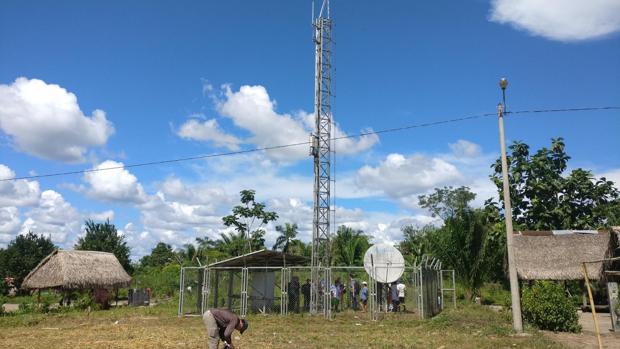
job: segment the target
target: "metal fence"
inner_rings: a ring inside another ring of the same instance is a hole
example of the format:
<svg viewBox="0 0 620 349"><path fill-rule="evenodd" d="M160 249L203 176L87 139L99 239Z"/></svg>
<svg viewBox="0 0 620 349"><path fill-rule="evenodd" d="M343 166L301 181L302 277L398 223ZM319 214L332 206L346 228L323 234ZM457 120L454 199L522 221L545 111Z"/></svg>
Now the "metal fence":
<svg viewBox="0 0 620 349"><path fill-rule="evenodd" d="M200 315L210 308L226 308L244 317L249 313L280 314L310 313L311 267L249 267L245 268L233 267L186 267L181 270L179 292L179 316L187 316ZM365 312L371 320L377 320L384 314L390 312L416 313L421 317L426 318L435 315L443 309L444 296L451 295L455 303L454 271L440 270L440 264L426 264L414 267L406 267L399 281L391 284L384 284L373 281L362 266L320 268L321 279L318 288L318 301L316 313L330 319L335 314L342 312Z"/></svg>
<svg viewBox="0 0 620 349"><path fill-rule="evenodd" d="M443 270L440 261L436 259L424 258L420 264L413 267L412 277L414 298L417 314L422 318L430 318L440 313L445 307L446 295L450 296L449 302L456 308L456 287L454 270Z"/></svg>

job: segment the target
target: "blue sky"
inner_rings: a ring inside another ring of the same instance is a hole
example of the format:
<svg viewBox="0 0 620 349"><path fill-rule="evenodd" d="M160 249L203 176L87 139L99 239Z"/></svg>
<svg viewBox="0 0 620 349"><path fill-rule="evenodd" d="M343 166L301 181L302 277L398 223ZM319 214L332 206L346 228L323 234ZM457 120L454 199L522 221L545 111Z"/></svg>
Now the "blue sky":
<svg viewBox="0 0 620 349"><path fill-rule="evenodd" d="M221 152L307 140L313 107L314 67L310 1L189 1L185 2L117 1L3 1L0 5L0 178L52 173ZM500 97L497 79L508 76L508 108L516 110L620 105L620 5L611 1L548 1L543 5L530 0L404 2L333 1L331 7L334 20L334 117L341 133L354 134L367 129L377 130L494 111ZM305 146L285 152L273 152L103 172L95 176L75 175L0 183L0 245L28 230L50 234L58 245L69 248L81 232L84 218L111 219L127 237L137 258L161 240L179 246L201 235L216 237L225 230L220 219L237 202L238 190L256 188L258 199L280 213L281 221L299 223L304 241L310 239L312 164ZM427 224L433 219L417 207L417 196L442 185L467 185L479 193L478 203L493 195L488 166L498 154L497 120L493 117L352 140L337 145L337 221L361 228L379 240L398 241L402 224ZM609 151L620 147L620 116L617 111L525 115L506 119L507 139L524 141L535 149L549 144L551 137L564 136L572 168L583 167L620 182L620 158ZM273 226L268 226L268 244L275 237Z"/></svg>

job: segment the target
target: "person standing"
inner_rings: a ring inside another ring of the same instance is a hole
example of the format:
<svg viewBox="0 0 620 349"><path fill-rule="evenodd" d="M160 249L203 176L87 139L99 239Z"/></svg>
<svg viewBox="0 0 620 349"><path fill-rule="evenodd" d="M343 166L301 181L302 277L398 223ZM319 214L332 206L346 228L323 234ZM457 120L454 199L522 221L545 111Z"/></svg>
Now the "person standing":
<svg viewBox="0 0 620 349"><path fill-rule="evenodd" d="M237 329L242 335L248 327L248 323L246 319L241 319L234 313L225 309L210 309L203 314L203 322L206 328L208 337L207 342L209 349L217 349L219 344L220 338L225 344L225 348L235 349L234 348L231 337L234 330Z"/></svg>
<svg viewBox="0 0 620 349"><path fill-rule="evenodd" d="M288 310L291 312L299 313L299 295L300 289L299 278L294 275L289 283L288 290Z"/></svg>
<svg viewBox="0 0 620 349"><path fill-rule="evenodd" d="M360 298L363 310L363 312L367 312L368 292L368 286L366 281L363 281L362 283L362 287L360 293Z"/></svg>
<svg viewBox="0 0 620 349"><path fill-rule="evenodd" d="M406 287L404 283L403 284L402 280L401 278L398 282L397 287L398 294L399 304L403 306L403 311L407 312L406 311L405 296L405 291Z"/></svg>
<svg viewBox="0 0 620 349"><path fill-rule="evenodd" d="M397 283L395 282L393 283L392 283L390 287L390 291L392 303L392 311L394 312L398 312L399 310L399 304L400 304L398 296Z"/></svg>
<svg viewBox="0 0 620 349"><path fill-rule="evenodd" d="M352 310L357 312L358 308L358 297L360 290L360 286L359 282L355 279L352 273L349 274L350 280L349 289L351 301Z"/></svg>
<svg viewBox="0 0 620 349"><path fill-rule="evenodd" d="M304 283L301 287L301 293L303 294L304 298L304 312L308 312L309 310L310 300L311 294L310 296L311 290L311 280L307 279L305 285Z"/></svg>

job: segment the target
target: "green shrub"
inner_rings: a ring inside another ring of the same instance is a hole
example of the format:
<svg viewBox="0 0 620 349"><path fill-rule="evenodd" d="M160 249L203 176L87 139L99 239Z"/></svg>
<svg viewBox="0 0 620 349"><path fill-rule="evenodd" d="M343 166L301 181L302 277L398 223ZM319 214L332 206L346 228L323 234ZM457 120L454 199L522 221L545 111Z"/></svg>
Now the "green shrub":
<svg viewBox="0 0 620 349"><path fill-rule="evenodd" d="M8 286L2 278L0 278L0 297L5 296L7 295L9 291L9 287Z"/></svg>
<svg viewBox="0 0 620 349"><path fill-rule="evenodd" d="M538 281L531 287L524 287L522 301L524 318L531 324L536 326L541 329L546 330L568 332L578 332L582 329L578 322L578 317L576 309L572 301L559 284L548 281Z"/></svg>
<svg viewBox="0 0 620 349"><path fill-rule="evenodd" d="M89 306L91 310L98 310L99 308L99 304L97 304L90 293L91 292L87 292L80 294L76 301L75 302L74 306L76 309L85 310L89 308Z"/></svg>
<svg viewBox="0 0 620 349"><path fill-rule="evenodd" d="M481 293L482 303L486 305L500 305L508 308L511 304L511 299L510 290L505 288L502 284L498 283L488 283L483 286L480 291Z"/></svg>

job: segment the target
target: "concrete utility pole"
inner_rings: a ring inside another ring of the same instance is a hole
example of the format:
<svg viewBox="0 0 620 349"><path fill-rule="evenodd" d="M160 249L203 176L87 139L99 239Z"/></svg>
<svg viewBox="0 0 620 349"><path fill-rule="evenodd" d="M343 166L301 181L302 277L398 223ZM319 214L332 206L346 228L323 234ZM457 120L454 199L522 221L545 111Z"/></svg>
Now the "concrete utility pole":
<svg viewBox="0 0 620 349"><path fill-rule="evenodd" d="M506 106L505 99L505 91L508 84L507 79L502 78L499 84L502 91L503 102L497 106L498 111L500 142L503 184L504 210L506 228L509 275L511 294L513 325L513 329L518 333L523 332L520 297L518 278L514 259L513 240L512 211L511 206L510 190L508 178L508 171L504 132L504 114Z"/></svg>

